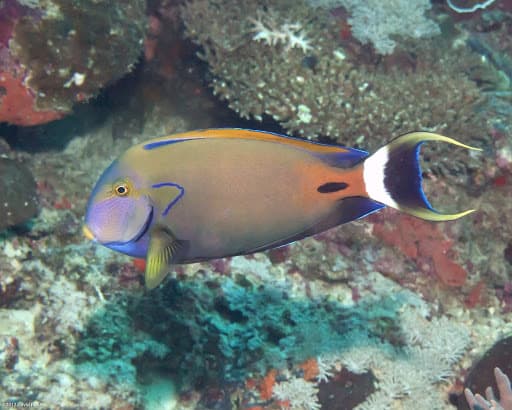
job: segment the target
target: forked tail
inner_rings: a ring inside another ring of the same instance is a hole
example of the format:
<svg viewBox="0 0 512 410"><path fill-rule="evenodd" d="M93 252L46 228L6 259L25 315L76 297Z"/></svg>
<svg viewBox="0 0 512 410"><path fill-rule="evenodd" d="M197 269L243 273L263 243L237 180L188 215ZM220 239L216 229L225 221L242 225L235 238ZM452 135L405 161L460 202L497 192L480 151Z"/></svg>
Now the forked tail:
<svg viewBox="0 0 512 410"><path fill-rule="evenodd" d="M368 196L374 200L396 209L426 220L437 221L445 221L457 219L474 211L473 209L451 214L443 213L436 210L431 206L424 193L422 186L422 175L419 163L419 154L421 143L428 141L441 141L472 150L479 150L481 149L466 145L454 139L433 133L425 132L413 132L399 137L382 147L364 161L364 180Z"/></svg>

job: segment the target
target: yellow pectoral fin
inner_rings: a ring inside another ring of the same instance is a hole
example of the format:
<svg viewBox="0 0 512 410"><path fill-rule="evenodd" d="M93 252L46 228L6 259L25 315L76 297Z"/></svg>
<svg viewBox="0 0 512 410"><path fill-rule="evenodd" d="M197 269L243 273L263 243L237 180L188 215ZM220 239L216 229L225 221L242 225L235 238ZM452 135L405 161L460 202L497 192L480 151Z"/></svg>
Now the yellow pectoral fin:
<svg viewBox="0 0 512 410"><path fill-rule="evenodd" d="M176 239L169 231L164 228L155 227L152 231L147 255L145 277L145 284L147 289L153 289L159 285L166 276L170 269L170 265L176 261L183 250L183 242Z"/></svg>

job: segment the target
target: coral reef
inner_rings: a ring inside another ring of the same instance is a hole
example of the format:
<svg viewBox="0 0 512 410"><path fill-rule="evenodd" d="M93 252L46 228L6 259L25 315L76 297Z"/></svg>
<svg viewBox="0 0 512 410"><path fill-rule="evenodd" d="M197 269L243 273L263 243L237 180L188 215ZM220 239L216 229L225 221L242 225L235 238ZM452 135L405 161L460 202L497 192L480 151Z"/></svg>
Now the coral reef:
<svg viewBox="0 0 512 410"><path fill-rule="evenodd" d="M340 409L340 404L353 409L449 409L451 403L465 410L464 387L481 394L492 381L495 366L510 374L512 227L505 218L512 213L512 137L510 87L510 10L500 1L490 10L454 19L445 2L433 2L433 8L420 17L440 27L442 35L433 40L389 36L381 41L396 41L392 54L383 56L357 39L348 21L355 16L354 9L332 8L342 2L323 2L328 8L311 7L307 2L192 0L180 7L174 0L148 1L148 34L143 42L145 11L129 7L133 2L0 1L0 82L19 93L0 92L0 119L22 124L37 123L66 113L90 78L107 85L109 69L97 64L98 76L88 73L81 87L80 67L67 61L58 83L43 82L47 96L23 88L33 86L27 71L13 59L16 41L32 39L37 28L53 34L62 30L58 49L66 56L71 49L60 42L69 32L65 20L83 29L75 10L97 6L119 26L129 15L133 22L120 28L130 33L124 40L92 26L91 33L76 36L76 43L97 41L75 61L95 61L91 50L130 41L126 55L134 62L136 49L144 53L140 66L87 108L101 112L100 116L85 110L52 125L24 128L0 126L0 155L29 169L37 184L21 183L38 197L40 211L26 227L6 229L0 234L0 399L2 403L50 408L223 410ZM425 193L435 206L446 210L477 208L477 213L457 222L432 225L386 210L359 221L265 253L177 267L168 283L148 294L143 288L144 260L135 261L85 241L80 233L86 197L101 171L123 150L148 138L197 127L224 126L275 126L269 115L295 134L372 149L397 133L421 127L444 132L485 149L483 154L474 156L428 146L423 149ZM210 69L190 57L197 50L181 38L179 10ZM206 82L239 113L264 122L244 123L209 96ZM63 5L46 14L40 11L51 3ZM116 78L131 64L125 59ZM98 15L97 23L103 28L106 20ZM91 86L86 97L98 94Z"/></svg>
<svg viewBox="0 0 512 410"><path fill-rule="evenodd" d="M387 320L392 321L396 320L396 329L389 332L394 325L388 322L388 333L383 339L373 337L355 328L348 330L339 341L319 339L318 346L323 345L325 350L314 360L309 360L299 365L275 367L281 370L272 370L258 383L250 383L249 394L244 396L249 407L260 400L266 401L269 409L273 409L272 404L285 404L292 409L328 409L331 398L319 392L328 390L328 384L337 385L342 368L354 374L374 374L366 384L366 391L350 399L356 409L373 409L392 408L399 403L408 409L414 402L420 409L443 408L445 400L436 388L438 384L446 381L452 374L451 368L460 358L469 342L468 332L464 325L456 324L454 320L432 318L427 320L428 309L425 303L411 293L400 292L395 294L394 303L401 306L400 313L397 317L388 316ZM377 313L382 300L375 305L371 309ZM383 318L374 317L370 322L378 319L383 324ZM383 293L393 292L390 287L386 291L382 288ZM333 403L333 408L338 408L337 403ZM360 400L354 402L355 397Z"/></svg>

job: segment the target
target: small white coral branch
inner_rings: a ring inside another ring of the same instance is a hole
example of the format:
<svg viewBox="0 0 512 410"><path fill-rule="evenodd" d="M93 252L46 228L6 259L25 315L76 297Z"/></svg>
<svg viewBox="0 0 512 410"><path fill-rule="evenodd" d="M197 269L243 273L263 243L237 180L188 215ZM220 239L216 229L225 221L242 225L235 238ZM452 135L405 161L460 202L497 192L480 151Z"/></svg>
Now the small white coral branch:
<svg viewBox="0 0 512 410"><path fill-rule="evenodd" d="M255 33L252 38L255 41L260 41L265 43L270 46L274 46L280 44L284 45L286 52L293 48L299 48L304 53L313 48L307 38L301 25L297 22L294 23L284 22L278 25L276 17L270 14L263 15L261 12L256 18L249 17L249 20L252 25L251 32Z"/></svg>
<svg viewBox="0 0 512 410"><path fill-rule="evenodd" d="M335 363L336 358L326 355L317 356L318 374L316 378L318 382L326 382L334 375L333 370Z"/></svg>
<svg viewBox="0 0 512 410"><path fill-rule="evenodd" d="M320 410L321 408L317 398L318 389L316 385L301 378L292 378L292 379L278 383L274 387L273 394L278 400L289 401L291 410Z"/></svg>

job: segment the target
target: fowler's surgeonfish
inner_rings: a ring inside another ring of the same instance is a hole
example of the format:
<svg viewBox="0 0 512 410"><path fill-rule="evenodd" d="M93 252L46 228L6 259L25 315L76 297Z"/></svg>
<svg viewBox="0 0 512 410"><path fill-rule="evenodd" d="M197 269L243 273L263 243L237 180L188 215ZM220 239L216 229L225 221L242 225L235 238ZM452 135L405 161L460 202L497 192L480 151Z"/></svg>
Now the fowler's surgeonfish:
<svg viewBox="0 0 512 410"><path fill-rule="evenodd" d="M178 134L148 141L128 149L106 169L94 188L88 203L84 231L85 235L112 249L133 256L146 258L145 282L148 288L154 288L164 279L172 264L188 263L256 252L283 245L369 214L387 206L427 220L444 221L460 218L474 210L450 214L439 212L433 209L423 193L421 173L418 158L420 145L426 141L440 141L470 149L476 149L444 136L426 132L413 132L397 138L371 155L360 150L311 142L266 132L240 129L208 129Z"/></svg>

